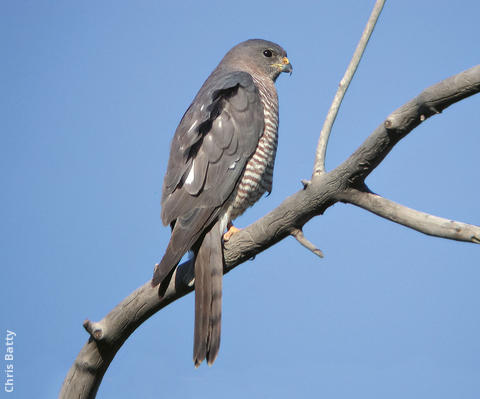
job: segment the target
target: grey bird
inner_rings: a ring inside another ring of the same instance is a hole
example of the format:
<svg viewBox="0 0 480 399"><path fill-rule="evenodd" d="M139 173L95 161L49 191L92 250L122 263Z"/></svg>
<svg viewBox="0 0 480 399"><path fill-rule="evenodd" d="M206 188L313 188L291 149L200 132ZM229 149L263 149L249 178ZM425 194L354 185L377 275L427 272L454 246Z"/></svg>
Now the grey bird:
<svg viewBox="0 0 480 399"><path fill-rule="evenodd" d="M170 157L163 185L162 200L162 222L172 228L171 238L161 262L156 266L152 280L152 286L168 284L174 270L185 253L192 249L194 257L195 293L194 362L196 368L205 359L210 366L217 357L220 343L222 282L224 262L222 236L229 226L225 239L234 231L231 222L257 201L266 192L271 193L274 163L277 146L278 114L278 98L274 83L281 72L292 72L292 67L283 48L273 42L257 39L252 39L238 44L229 51L205 82L182 118L171 143Z"/></svg>

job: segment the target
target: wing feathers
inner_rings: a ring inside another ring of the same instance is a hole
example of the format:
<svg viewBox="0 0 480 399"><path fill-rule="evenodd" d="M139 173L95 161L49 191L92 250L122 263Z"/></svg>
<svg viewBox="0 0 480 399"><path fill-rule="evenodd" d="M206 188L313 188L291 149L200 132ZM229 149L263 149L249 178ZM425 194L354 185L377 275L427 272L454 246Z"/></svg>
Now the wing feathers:
<svg viewBox="0 0 480 399"><path fill-rule="evenodd" d="M221 207L234 190L243 168L255 149L262 133L264 120L263 109L258 90L254 84L252 78L248 73L236 71L227 73L218 70L210 76L185 114L176 131L172 144L169 162L164 182L162 197L162 221L166 226L191 208L198 207ZM186 184L192 168L193 160L195 173L193 179ZM214 181L210 177L210 171L215 164ZM239 166L231 168L234 161Z"/></svg>
<svg viewBox="0 0 480 399"><path fill-rule="evenodd" d="M156 266L152 280L152 286L156 286L161 283L177 265L185 253L192 248L195 243L201 236L206 227L210 226L213 220L217 218L219 211L218 209L202 208L194 208L177 220L173 228L170 240L164 255L160 263Z"/></svg>

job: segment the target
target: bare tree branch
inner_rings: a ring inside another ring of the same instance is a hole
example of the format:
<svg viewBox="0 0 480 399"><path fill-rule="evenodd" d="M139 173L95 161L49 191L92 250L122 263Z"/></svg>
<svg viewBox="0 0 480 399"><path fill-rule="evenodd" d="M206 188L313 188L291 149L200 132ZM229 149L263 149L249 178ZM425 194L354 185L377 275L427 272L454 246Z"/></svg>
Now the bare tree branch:
<svg viewBox="0 0 480 399"><path fill-rule="evenodd" d="M313 175L317 175L325 172L325 161L326 151L330 134L344 96L356 71L377 21L385 3L385 0L377 0L351 60L343 77L338 87L336 94L328 112L319 137L316 153Z"/></svg>
<svg viewBox="0 0 480 399"><path fill-rule="evenodd" d="M342 165L336 169L342 169L344 174L348 174L350 183L354 186L357 182L361 186L366 177L372 172L398 142L420 124L432 116L438 114L451 105L480 91L480 64L427 88L416 97L393 112L387 118Z"/></svg>
<svg viewBox="0 0 480 399"><path fill-rule="evenodd" d="M460 222L439 217L412 209L392 201L368 191L362 191L354 189L350 189L342 193L343 202L354 204L377 215L428 235L460 241L470 242L480 244L480 227Z"/></svg>
<svg viewBox="0 0 480 399"><path fill-rule="evenodd" d="M278 207L256 222L232 236L224 246L225 273L268 248L289 235L296 229L300 230L309 220L322 213L337 201L351 202L370 210L376 209L379 215L398 222L403 217L406 226L419 230L421 223L415 221L415 217L423 221L424 228L433 228L433 223L428 224L425 220L436 220L434 216L423 217L421 213L411 210L410 219L407 211L400 205L371 196L360 199L354 194L365 187L364 180L385 157L397 142L427 118L455 103L480 91L480 66L476 66L428 88L415 98L391 114L344 163L328 173L314 175L310 184L283 201ZM193 268L190 261L176 269L163 296L159 296L157 289L151 288L150 281L136 290L119 304L102 320L96 323L87 321L83 324L91 336L78 355L65 380L60 393L62 399L81 398L94 398L104 374L116 353L134 330L152 315L172 302L193 290L192 284ZM478 240L478 227L463 224L447 226L439 229L437 236L456 239L462 235L472 235L471 242ZM447 229L460 227L458 234L451 237L446 234Z"/></svg>

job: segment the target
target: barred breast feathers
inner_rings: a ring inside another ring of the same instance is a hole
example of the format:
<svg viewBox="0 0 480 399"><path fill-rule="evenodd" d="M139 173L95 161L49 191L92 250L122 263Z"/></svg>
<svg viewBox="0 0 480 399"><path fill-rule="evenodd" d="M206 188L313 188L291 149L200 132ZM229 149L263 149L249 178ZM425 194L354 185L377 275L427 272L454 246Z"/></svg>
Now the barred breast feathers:
<svg viewBox="0 0 480 399"><path fill-rule="evenodd" d="M276 90L273 81L265 81L253 75L254 81L259 90L260 96L264 109L264 130L257 147L254 153L247 163L236 192L227 212L228 221L232 220L239 216L249 207L259 200L265 192L271 192L274 164L277 147L278 115L278 99Z"/></svg>

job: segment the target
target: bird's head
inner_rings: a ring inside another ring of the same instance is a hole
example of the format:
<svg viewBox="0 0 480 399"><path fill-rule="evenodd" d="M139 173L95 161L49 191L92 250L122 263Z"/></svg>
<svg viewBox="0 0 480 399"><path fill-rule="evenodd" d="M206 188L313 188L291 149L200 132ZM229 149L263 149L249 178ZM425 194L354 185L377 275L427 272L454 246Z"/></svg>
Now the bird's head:
<svg viewBox="0 0 480 399"><path fill-rule="evenodd" d="M243 70L247 70L253 74L260 74L268 76L274 81L283 71L291 74L293 69L286 52L282 47L272 42L260 39L252 39L243 42L235 46L227 53L222 62L226 62L231 67L237 65Z"/></svg>

